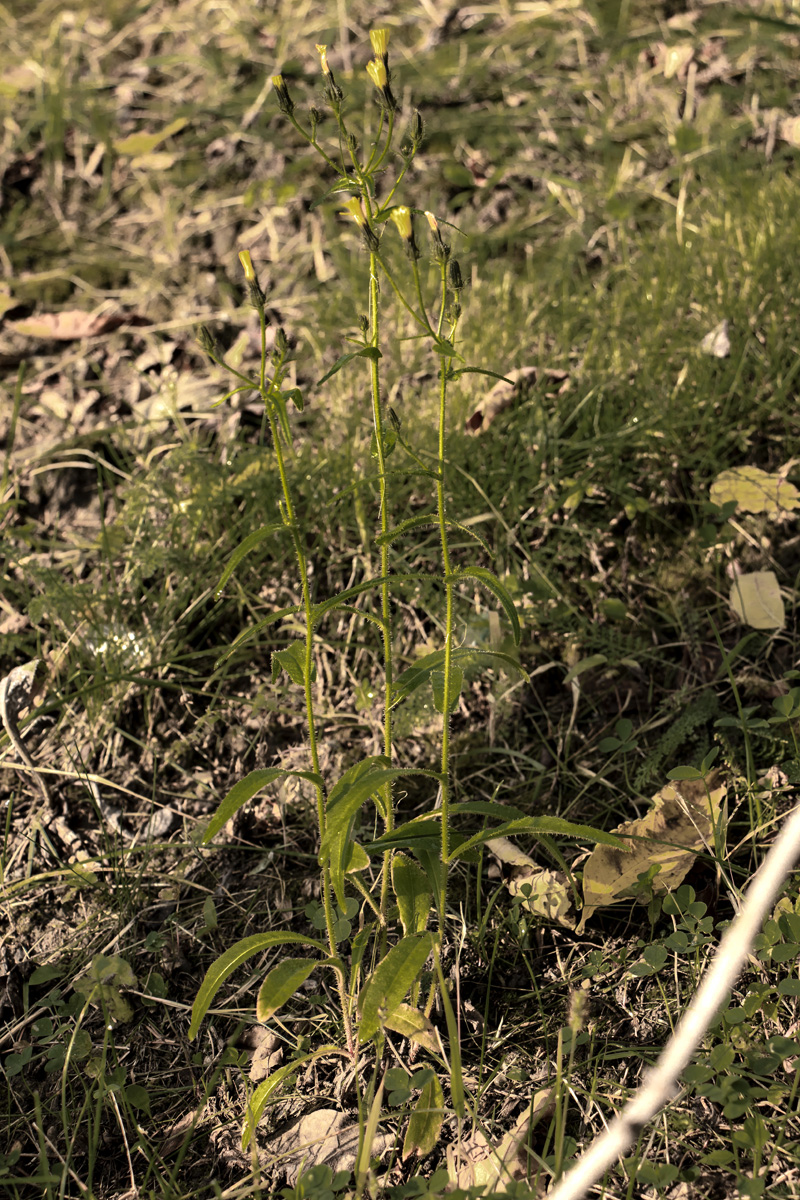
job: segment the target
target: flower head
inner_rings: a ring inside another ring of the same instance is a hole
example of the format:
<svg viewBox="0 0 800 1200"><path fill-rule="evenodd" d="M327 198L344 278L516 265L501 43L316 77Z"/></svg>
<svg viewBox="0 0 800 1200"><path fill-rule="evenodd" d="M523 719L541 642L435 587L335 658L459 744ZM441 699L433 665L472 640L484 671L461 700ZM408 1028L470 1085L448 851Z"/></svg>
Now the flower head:
<svg viewBox="0 0 800 1200"><path fill-rule="evenodd" d="M315 46L320 58L321 68L324 74L329 75L331 72L327 60L327 45L323 44L318 44Z"/></svg>
<svg viewBox="0 0 800 1200"><path fill-rule="evenodd" d="M373 52L377 58L385 59L387 55L387 50L389 38L389 31L384 29L370 31L370 40Z"/></svg>
<svg viewBox="0 0 800 1200"><path fill-rule="evenodd" d="M256 280L256 276L249 250L241 250L238 256L244 271L245 279L249 284Z"/></svg>
<svg viewBox="0 0 800 1200"><path fill-rule="evenodd" d="M406 206L396 206L390 211L390 216L402 238L407 241L411 238L413 233L410 209Z"/></svg>
<svg viewBox="0 0 800 1200"><path fill-rule="evenodd" d="M349 216L362 228L366 225L366 218L363 211L360 198L355 197L347 201L340 215Z"/></svg>
<svg viewBox="0 0 800 1200"><path fill-rule="evenodd" d="M366 70L375 87L382 91L386 88L388 81L386 69L381 59L373 59L367 65Z"/></svg>

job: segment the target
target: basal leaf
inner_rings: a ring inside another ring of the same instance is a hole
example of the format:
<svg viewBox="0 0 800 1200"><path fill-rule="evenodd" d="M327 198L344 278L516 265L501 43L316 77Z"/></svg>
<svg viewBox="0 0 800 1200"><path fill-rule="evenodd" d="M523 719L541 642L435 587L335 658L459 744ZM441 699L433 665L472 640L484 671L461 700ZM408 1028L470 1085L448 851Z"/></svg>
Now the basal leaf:
<svg viewBox="0 0 800 1200"><path fill-rule="evenodd" d="M248 1103L246 1115L242 1130L242 1150L247 1149L270 1097L286 1079L295 1074L308 1063L324 1056L335 1055L347 1058L346 1052L334 1045L325 1045L310 1053L304 1055L277 1069L259 1084Z"/></svg>
<svg viewBox="0 0 800 1200"><path fill-rule="evenodd" d="M445 1113L443 1089L435 1073L430 1081L424 1086L411 1115L403 1147L402 1157L404 1160L413 1154L420 1158L425 1157L432 1152L438 1141Z"/></svg>
<svg viewBox="0 0 800 1200"><path fill-rule="evenodd" d="M344 970L340 959L311 960L303 958L291 958L284 960L268 973L258 993L256 1011L257 1019L262 1022L268 1021L302 985L309 976L317 967L328 966L338 971L343 977Z"/></svg>
<svg viewBox="0 0 800 1200"><path fill-rule="evenodd" d="M402 1002L424 966L432 950L433 936L426 932L404 938L390 950L366 982L359 998L360 1023L359 1028L359 1041L363 1043L371 1039L377 1032L384 1020L392 1015Z"/></svg>
<svg viewBox="0 0 800 1200"><path fill-rule="evenodd" d="M288 770L280 768L268 768L251 772L246 777L235 784L222 801L203 835L203 844L207 844L235 813L257 793L274 780L282 777L293 776L305 779L319 787L324 787L324 780L312 771Z"/></svg>
<svg viewBox="0 0 800 1200"><path fill-rule="evenodd" d="M295 944L311 946L327 956L328 948L323 943L307 937L284 932L269 932L261 934L253 935L234 944L210 966L201 984L194 1002L189 1033L190 1039L195 1037L201 1023L217 992L228 976L248 959L274 946L286 944Z"/></svg>

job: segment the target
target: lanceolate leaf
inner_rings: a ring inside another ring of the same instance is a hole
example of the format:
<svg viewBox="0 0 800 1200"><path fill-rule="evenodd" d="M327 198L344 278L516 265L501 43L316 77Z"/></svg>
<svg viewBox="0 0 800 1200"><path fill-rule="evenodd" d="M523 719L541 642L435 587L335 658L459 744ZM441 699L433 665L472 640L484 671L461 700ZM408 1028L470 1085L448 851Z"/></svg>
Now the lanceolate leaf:
<svg viewBox="0 0 800 1200"><path fill-rule="evenodd" d="M405 938L391 949L369 978L362 990L359 1002L360 1017L359 1042L369 1041L380 1028L382 1021L391 1016L402 1002L428 959L433 945L433 936L427 932Z"/></svg>
<svg viewBox="0 0 800 1200"><path fill-rule="evenodd" d="M356 358L366 358L376 361L382 357L380 350L376 347L370 346L364 346L358 350L349 352L341 356L329 371L321 378L316 382L317 388L328 380L350 361Z"/></svg>
<svg viewBox="0 0 800 1200"><path fill-rule="evenodd" d="M321 843L319 859L321 866L330 863L331 877L339 904L344 904L344 878L350 856L351 833L354 820L359 810L370 796L379 796L380 790L396 778L412 775L422 775L440 782L440 777L437 773L420 769L386 767L388 760L382 756L371 756L352 767L337 783L330 793L327 810L326 829ZM377 799L378 807L385 817L383 799Z"/></svg>
<svg viewBox="0 0 800 1200"><path fill-rule="evenodd" d="M446 583L456 583L465 578L473 578L483 585L497 597L511 623L515 644L519 646L521 638L521 632L519 620L513 600L507 590L497 577L489 570L479 567L468 567L447 578Z"/></svg>
<svg viewBox="0 0 800 1200"><path fill-rule="evenodd" d="M389 581L393 584L405 582L413 582L430 577L419 573L398 573L387 576L381 576L361 582L315 606L312 612L312 620L315 625L325 614L337 609L349 600L371 590L379 588L383 583Z"/></svg>
<svg viewBox="0 0 800 1200"><path fill-rule="evenodd" d="M431 681L433 693L434 705L437 712L444 713L445 701L445 671L436 669L431 674ZM448 708L451 713L457 708L463 684L463 671L455 665L450 672L450 683L448 697Z"/></svg>
<svg viewBox="0 0 800 1200"><path fill-rule="evenodd" d="M397 526L391 529L375 538L375 544L380 546L390 544L395 540L419 528L436 528L438 524L438 515L435 511L427 514L422 514L406 519ZM472 529L458 522L446 519L446 527L455 529L478 542L487 554L491 553L490 548L483 538Z"/></svg>
<svg viewBox="0 0 800 1200"><path fill-rule="evenodd" d="M269 932L262 934L253 935L234 944L220 957L209 968L199 989L192 1010L192 1017L188 1037L194 1038L205 1015L220 987L232 972L249 959L271 947L284 944L297 944L310 946L327 955L328 949L323 943L307 937L283 932Z"/></svg>
<svg viewBox="0 0 800 1200"><path fill-rule="evenodd" d="M422 657L404 671L396 681L393 688L393 706L399 704L430 678L432 671L443 668L445 650L438 650ZM451 657L451 665L466 671L487 660L495 660L499 663L518 672L528 679L527 673L515 658L501 651L484 649L477 647L461 647L453 650Z"/></svg>
<svg viewBox="0 0 800 1200"><path fill-rule="evenodd" d="M624 850L629 849L622 840L609 833L554 817L539 817L513 820L501 826L485 830L466 839L461 845L454 847L449 856L451 861L461 857L475 847L496 837L507 837L522 833L535 836L539 833L547 835L556 835L589 840L598 844L612 846L617 849Z"/></svg>
<svg viewBox="0 0 800 1200"><path fill-rule="evenodd" d="M260 620L254 625L245 630L236 637L227 651L216 660L215 669L224 663L246 643L258 635L263 629L287 616L293 616L302 610L300 604L279 610Z"/></svg>
<svg viewBox="0 0 800 1200"><path fill-rule="evenodd" d="M268 1021L302 985L309 976L317 967L324 966L332 967L344 977L344 969L340 959L311 960L303 958L291 958L284 960L268 973L258 993L256 1011L257 1019L262 1022Z"/></svg>
<svg viewBox="0 0 800 1200"><path fill-rule="evenodd" d="M410 1118L401 1156L404 1160L412 1154L422 1158L430 1154L437 1144L445 1113L443 1090L436 1074L423 1088Z"/></svg>
<svg viewBox="0 0 800 1200"><path fill-rule="evenodd" d="M214 599L218 601L228 580L244 557L269 536L290 527L281 523L274 523L255 530L240 542L232 554L226 566L214 592Z"/></svg>
<svg viewBox="0 0 800 1200"><path fill-rule="evenodd" d="M303 686L305 685L306 658L306 646L305 641L297 640L284 649L274 652L272 656L272 679L274 683L283 668L294 683ZM316 680L316 669L312 663L311 672L311 683Z"/></svg>
<svg viewBox="0 0 800 1200"><path fill-rule="evenodd" d="M256 1088L247 1106L247 1111L242 1131L242 1149L246 1150L251 1140L269 1098L285 1080L295 1074L306 1064L318 1058L330 1055L338 1055L347 1059L347 1053L334 1045L324 1045L313 1052L302 1056L279 1068L275 1071Z"/></svg>
<svg viewBox="0 0 800 1200"><path fill-rule="evenodd" d="M305 779L319 787L324 787L324 781L320 776L311 771L268 768L251 772L246 777L235 784L222 801L204 833L203 844L208 843L235 813L257 793L270 783L281 777L293 776Z"/></svg>
<svg viewBox="0 0 800 1200"><path fill-rule="evenodd" d="M393 887L398 904L401 922L406 936L425 931L433 897L424 872L411 858L399 852L393 856L391 867Z"/></svg>

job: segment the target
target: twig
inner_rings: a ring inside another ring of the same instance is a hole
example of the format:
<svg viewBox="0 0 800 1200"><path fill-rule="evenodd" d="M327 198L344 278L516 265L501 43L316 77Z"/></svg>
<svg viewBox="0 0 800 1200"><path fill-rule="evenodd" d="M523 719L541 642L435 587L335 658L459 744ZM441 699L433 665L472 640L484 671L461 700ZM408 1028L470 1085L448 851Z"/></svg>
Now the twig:
<svg viewBox="0 0 800 1200"><path fill-rule="evenodd" d="M548 1194L549 1200L579 1200L589 1189L637 1139L643 1128L677 1092L679 1078L729 994L760 930L763 921L800 854L800 810L799 806L791 814L752 882L740 911L724 933L709 971L656 1064L637 1093L577 1163Z"/></svg>

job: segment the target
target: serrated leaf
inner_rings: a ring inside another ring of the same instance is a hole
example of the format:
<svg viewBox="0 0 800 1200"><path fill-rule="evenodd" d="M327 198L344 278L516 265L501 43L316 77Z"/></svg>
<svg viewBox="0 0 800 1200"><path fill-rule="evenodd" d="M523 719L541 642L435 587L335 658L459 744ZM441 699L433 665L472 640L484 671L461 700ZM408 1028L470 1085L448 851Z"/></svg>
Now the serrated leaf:
<svg viewBox="0 0 800 1200"><path fill-rule="evenodd" d="M425 873L414 861L405 854L398 853L393 856L391 866L392 886L397 900L400 917L405 935L420 933L425 930L430 912L433 898Z"/></svg>
<svg viewBox="0 0 800 1200"><path fill-rule="evenodd" d="M800 507L800 491L782 475L768 473L756 467L742 466L721 472L710 486L710 498L712 503L721 508L727 503L735 501L739 510L754 513L776 514L781 511L790 511Z"/></svg>
<svg viewBox="0 0 800 1200"><path fill-rule="evenodd" d="M505 587L497 577L489 570L479 567L470 567L459 571L445 581L454 583L466 578L473 578L487 588L498 599L504 610L512 627L515 645L519 645L521 640L521 632L519 620L513 600Z"/></svg>
<svg viewBox="0 0 800 1200"><path fill-rule="evenodd" d="M360 1023L358 1036L361 1043L370 1040L378 1031L384 1021L392 1015L402 1002L424 966L432 950L433 936L426 932L417 935L406 937L391 949L367 980L359 998Z"/></svg>
<svg viewBox="0 0 800 1200"><path fill-rule="evenodd" d="M298 770L289 770L281 768L268 768L251 772L246 777L235 784L223 799L205 831L202 844L207 844L235 813L259 791L278 778L292 776L305 779L318 787L325 787L322 777L310 771Z"/></svg>
<svg viewBox="0 0 800 1200"><path fill-rule="evenodd" d="M267 1022L302 985L314 970L323 963L318 960L311 960L303 958L290 958L284 960L269 972L265 978L258 993L256 1008L257 1019L261 1022Z"/></svg>
<svg viewBox="0 0 800 1200"><path fill-rule="evenodd" d="M437 712L444 714L445 696L445 671L437 669L431 672L431 682L433 694L434 706ZM463 683L463 672L458 666L451 667L448 701L449 712L453 712L458 706Z"/></svg>
<svg viewBox="0 0 800 1200"><path fill-rule="evenodd" d="M263 526L249 534L236 548L231 555L214 592L214 599L218 600L226 583L244 557L257 547L260 543L273 534L289 527L279 523L274 523L270 525Z"/></svg>
<svg viewBox="0 0 800 1200"><path fill-rule="evenodd" d="M327 955L329 949L321 942L304 936L280 932L269 932L261 934L253 935L234 944L210 966L201 984L194 1002L189 1033L190 1039L194 1038L205 1015L219 989L230 974L246 961L267 949L278 945L293 944L310 946Z"/></svg>
<svg viewBox="0 0 800 1200"><path fill-rule="evenodd" d="M403 1147L402 1156L403 1160L414 1154L421 1159L431 1153L437 1144L445 1113L443 1091L438 1078L435 1074L432 1079L424 1086L411 1115Z"/></svg>
<svg viewBox="0 0 800 1200"><path fill-rule="evenodd" d="M776 575L771 571L760 571L739 575L734 579L730 594L730 603L740 620L755 629L781 629L785 627L786 619L784 602Z"/></svg>

